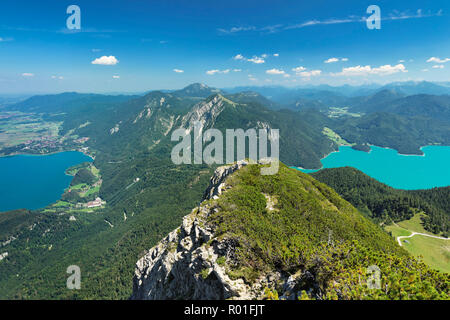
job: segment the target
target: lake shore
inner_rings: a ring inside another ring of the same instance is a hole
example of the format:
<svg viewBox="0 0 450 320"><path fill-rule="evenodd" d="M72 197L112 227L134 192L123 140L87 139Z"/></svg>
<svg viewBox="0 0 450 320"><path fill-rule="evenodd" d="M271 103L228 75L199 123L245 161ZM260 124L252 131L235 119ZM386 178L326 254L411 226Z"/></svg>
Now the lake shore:
<svg viewBox="0 0 450 320"><path fill-rule="evenodd" d="M435 187L445 187L450 185L450 175L448 172L445 159L450 158L450 146L434 145L421 146L424 155L405 155L401 154L395 149L370 145L372 152L359 152L348 146L340 146L338 151L333 151L321 160L322 166L320 169L307 169L300 167L293 166L292 168L307 173L313 173L325 168L333 168L349 166L359 170L379 181L397 189L413 190L422 189L429 189Z"/></svg>
<svg viewBox="0 0 450 320"><path fill-rule="evenodd" d="M371 151L365 152L369 154L372 152L372 147L382 148L383 149L396 151L398 155L405 156L419 156L424 157L427 155L421 150L424 148L432 146L441 146L445 147L445 145L435 144L431 144L422 146L419 148L422 152L424 154L403 154L401 153L397 150L393 148L388 147L384 147L371 144L368 145L371 147ZM319 170L323 169L323 165L319 168L306 168L299 166L293 166L290 168L297 168L303 170ZM338 148L337 152L336 150L329 153L322 157L320 160L321 161L334 153L340 152ZM341 145L338 147L351 147L351 145ZM354 150L357 151L364 152L366 151Z"/></svg>
<svg viewBox="0 0 450 320"><path fill-rule="evenodd" d="M9 211L21 208L26 208L30 210L35 210L43 208L52 203L59 200L64 191L70 184L74 177L66 174L66 169L84 162L93 162L92 157L77 150L71 150L40 155L32 154L23 154L5 157L0 158L1 165L0 168L0 212Z"/></svg>
<svg viewBox="0 0 450 320"><path fill-rule="evenodd" d="M0 158L4 158L18 156L22 156L20 155L27 156L45 156L54 155L59 153L68 152L78 152L82 153L92 159L93 162L95 160L95 156L89 154L82 150L78 149L67 149L65 150L57 151L39 154L35 153L29 153L19 152L13 153L6 155L0 155Z"/></svg>

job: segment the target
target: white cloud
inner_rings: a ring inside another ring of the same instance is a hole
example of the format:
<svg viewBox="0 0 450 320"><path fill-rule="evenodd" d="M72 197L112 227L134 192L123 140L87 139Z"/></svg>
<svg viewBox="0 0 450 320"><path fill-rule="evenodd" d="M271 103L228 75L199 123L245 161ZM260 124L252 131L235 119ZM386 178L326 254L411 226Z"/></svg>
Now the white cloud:
<svg viewBox="0 0 450 320"><path fill-rule="evenodd" d="M285 71L279 69L273 68L274 69L266 70L267 75L268 74L275 75L281 75L285 74Z"/></svg>
<svg viewBox="0 0 450 320"><path fill-rule="evenodd" d="M428 69L422 69L423 72L428 72L430 70Z"/></svg>
<svg viewBox="0 0 450 320"><path fill-rule="evenodd" d="M360 16L350 16L346 18L333 19L323 20L312 20L301 23L294 25L284 27L284 30L295 29L301 28L318 25L329 25L358 22L365 23L368 17ZM414 14L410 14L407 12L399 12L395 11L391 14L385 15L380 20L400 20L409 19L422 18L435 16L439 16L443 13L440 10L436 13L423 14L420 9Z"/></svg>
<svg viewBox="0 0 450 320"><path fill-rule="evenodd" d="M240 72L243 70L241 69L233 69L233 72Z"/></svg>
<svg viewBox="0 0 450 320"><path fill-rule="evenodd" d="M34 77L34 74L32 73L22 73L22 76L25 77Z"/></svg>
<svg viewBox="0 0 450 320"><path fill-rule="evenodd" d="M444 67L444 65L440 64L442 65L433 65L432 68L437 69L443 69Z"/></svg>
<svg viewBox="0 0 450 320"><path fill-rule="evenodd" d="M252 62L256 64L260 64L265 63L265 62L264 58L255 56L253 58L247 59L247 61Z"/></svg>
<svg viewBox="0 0 450 320"><path fill-rule="evenodd" d="M273 68L274 69L266 70L267 75L268 74L273 75L281 75L286 78L289 78L290 76L290 74L287 74L284 70Z"/></svg>
<svg viewBox="0 0 450 320"><path fill-rule="evenodd" d="M52 75L51 77L52 79L56 79L63 80L64 78L65 77L61 76Z"/></svg>
<svg viewBox="0 0 450 320"><path fill-rule="evenodd" d="M256 64L260 64L265 63L265 58L269 57L268 56L268 54L263 54L260 56L254 56L251 58L247 58L242 55L242 54L238 54L232 58L235 60L240 60L245 61L252 62Z"/></svg>
<svg viewBox="0 0 450 320"><path fill-rule="evenodd" d="M298 77L299 76L304 77L318 76L323 72L320 70L311 70L307 71L307 68L306 68L302 66L298 66L300 67L293 68L292 71L294 71Z"/></svg>
<svg viewBox="0 0 450 320"><path fill-rule="evenodd" d="M115 79L120 79L120 76L118 75L113 75L112 78Z"/></svg>
<svg viewBox="0 0 450 320"><path fill-rule="evenodd" d="M214 70L210 70L206 71L206 74L211 75L222 73L223 74L228 74L230 71L230 69L221 70L215 69Z"/></svg>
<svg viewBox="0 0 450 320"><path fill-rule="evenodd" d="M365 18L361 17L356 17L354 18L333 19L326 20L320 21L322 20L312 20L304 22L299 24L288 26L284 28L285 30L302 28L317 25L329 25L347 23L356 22L360 22Z"/></svg>
<svg viewBox="0 0 450 320"><path fill-rule="evenodd" d="M401 63L404 63L406 61L402 59L397 62Z"/></svg>
<svg viewBox="0 0 450 320"><path fill-rule="evenodd" d="M279 57L279 55L280 54L276 53L272 55L275 57Z"/></svg>
<svg viewBox="0 0 450 320"><path fill-rule="evenodd" d="M118 61L115 56L103 56L101 57L96 59L91 62L92 64L101 65L115 65L120 62Z"/></svg>
<svg viewBox="0 0 450 320"><path fill-rule="evenodd" d="M299 73L306 70L306 68L302 66L298 66L300 67L296 67L291 70L295 72L295 73Z"/></svg>
<svg viewBox="0 0 450 320"><path fill-rule="evenodd" d="M359 65L354 67L343 68L341 74L344 75L352 76L355 75L360 75L367 74L371 72L371 67L368 65L363 67Z"/></svg>
<svg viewBox="0 0 450 320"><path fill-rule="evenodd" d="M220 70L214 69L215 70L210 70L206 71L206 74L211 75L213 75L220 72Z"/></svg>
<svg viewBox="0 0 450 320"><path fill-rule="evenodd" d="M230 29L225 29L221 28L217 30L223 33L230 34L240 32L266 32L273 33L287 30L296 29L321 25L330 25L352 23L366 23L367 16L361 16L351 15L349 16L340 18L324 19L325 20L314 19L291 25L278 24L274 25L260 27L252 26L243 26L233 27ZM412 19L416 19L439 16L442 16L442 9L435 12L430 11L424 14L420 8L414 12L407 11L401 12L395 10L390 13L384 14L381 19L383 21L390 21Z"/></svg>
<svg viewBox="0 0 450 320"><path fill-rule="evenodd" d="M96 48L92 49L92 52L99 52L103 50L101 49Z"/></svg>
<svg viewBox="0 0 450 320"><path fill-rule="evenodd" d="M333 74L331 75L348 76L363 76L371 74L379 75L383 76L393 74L399 72L407 72L407 71L403 64L398 64L394 66L388 65L384 65L379 67L373 68L369 65L363 66L358 65L353 67L343 68L341 72Z"/></svg>
<svg viewBox="0 0 450 320"><path fill-rule="evenodd" d="M320 70L312 70L310 71L304 71L297 74L298 75L302 76L300 77L304 77L319 76L320 75L322 71Z"/></svg>
<svg viewBox="0 0 450 320"><path fill-rule="evenodd" d="M324 63L332 63L341 61L344 62L348 61L348 58L344 58L338 59L340 58L331 57L333 58L330 58L324 61Z"/></svg>
<svg viewBox="0 0 450 320"><path fill-rule="evenodd" d="M184 71L185 70L177 69L176 68L172 70L176 73L183 73Z"/></svg>
<svg viewBox="0 0 450 320"><path fill-rule="evenodd" d="M398 64L394 66L388 65L384 65L377 68L373 68L372 71L373 74L386 75L388 75L399 72L408 72L403 64Z"/></svg>
<svg viewBox="0 0 450 320"><path fill-rule="evenodd" d="M218 29L218 31L225 33L234 33L244 31L249 31L257 29L253 26L248 26L250 27L233 27L229 29Z"/></svg>
<svg viewBox="0 0 450 320"><path fill-rule="evenodd" d="M340 60L337 58L332 57L334 58L330 58L324 61L324 63L330 63L337 62Z"/></svg>
<svg viewBox="0 0 450 320"><path fill-rule="evenodd" d="M428 59L427 62L443 63L445 63L449 61L450 61L450 58L441 59L436 57L432 57Z"/></svg>

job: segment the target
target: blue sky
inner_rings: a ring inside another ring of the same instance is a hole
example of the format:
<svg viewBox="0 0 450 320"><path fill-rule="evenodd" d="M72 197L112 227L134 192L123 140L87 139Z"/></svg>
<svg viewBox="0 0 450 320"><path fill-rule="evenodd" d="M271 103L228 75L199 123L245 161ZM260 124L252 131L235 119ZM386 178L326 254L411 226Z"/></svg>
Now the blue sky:
<svg viewBox="0 0 450 320"><path fill-rule="evenodd" d="M201 82L218 88L245 85L279 85L294 86L325 83L333 85L414 80L449 81L450 57L450 4L448 0L422 1L375 1L353 0L337 1L229 0L225 1L177 0L156 1L142 0L71 0L3 1L0 13L0 93L36 93L69 91L92 92L136 92L149 90L179 88L194 82ZM81 8L81 30L76 32L66 29L67 7L74 4ZM381 30L368 30L365 20L367 6L377 4L381 10Z"/></svg>

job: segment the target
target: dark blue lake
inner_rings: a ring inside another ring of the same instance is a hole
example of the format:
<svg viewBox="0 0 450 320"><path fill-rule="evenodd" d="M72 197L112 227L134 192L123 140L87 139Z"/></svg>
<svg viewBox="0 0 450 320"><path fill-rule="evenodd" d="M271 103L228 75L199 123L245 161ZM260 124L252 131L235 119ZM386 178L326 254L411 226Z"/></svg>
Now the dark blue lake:
<svg viewBox="0 0 450 320"><path fill-rule="evenodd" d="M323 168L331 168L349 166L356 168L375 179L392 187L400 189L427 189L435 187L450 186L450 146L427 146L420 149L425 153L421 156L415 155L405 155L399 154L396 150L372 146L369 153L355 150L348 146L340 146L339 151L330 154L322 160ZM307 173L318 171L312 170L299 169Z"/></svg>
<svg viewBox="0 0 450 320"><path fill-rule="evenodd" d="M38 209L58 200L64 191L69 185L73 177L65 174L65 170L70 167L83 162L92 161L92 159L80 152L72 151L48 155L19 155L8 157L0 157L0 212L5 211L22 208L31 209Z"/></svg>

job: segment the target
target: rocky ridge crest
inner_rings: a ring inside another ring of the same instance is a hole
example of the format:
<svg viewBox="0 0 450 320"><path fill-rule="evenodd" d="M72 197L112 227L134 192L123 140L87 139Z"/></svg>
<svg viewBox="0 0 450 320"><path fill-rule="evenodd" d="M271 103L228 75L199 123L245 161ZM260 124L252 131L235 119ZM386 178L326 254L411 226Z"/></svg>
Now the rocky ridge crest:
<svg viewBox="0 0 450 320"><path fill-rule="evenodd" d="M234 249L237 244L235 240L228 238L216 238L214 232L214 227L207 223L208 216L213 213L217 213L219 209L214 202L231 187L226 184L226 178L244 166L248 165L248 161L240 161L232 165L217 168L204 195L201 203L188 215L184 217L181 226L173 231L137 261L133 282L133 293L131 299L148 299L152 300L173 299L200 299L204 300L219 299L261 299L267 296L266 288L282 288L283 295L279 298L292 299L298 298L299 293L297 288L300 279L276 271L266 274L251 284L246 282L242 279L230 276L226 267L235 262ZM308 277L308 274L303 274L301 278ZM301 279L307 281L312 279Z"/></svg>

